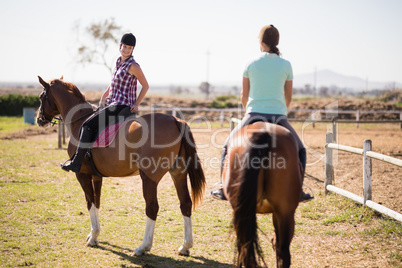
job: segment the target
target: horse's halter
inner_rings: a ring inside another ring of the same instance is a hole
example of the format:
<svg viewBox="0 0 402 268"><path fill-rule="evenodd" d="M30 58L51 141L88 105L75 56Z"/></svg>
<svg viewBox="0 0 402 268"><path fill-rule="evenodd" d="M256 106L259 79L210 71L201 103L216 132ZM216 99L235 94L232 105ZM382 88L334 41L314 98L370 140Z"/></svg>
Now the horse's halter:
<svg viewBox="0 0 402 268"><path fill-rule="evenodd" d="M44 111L44 106L45 102L48 106L52 107L52 105L48 98L47 93L50 87L48 88L43 88L43 92L41 93L39 97L41 101L41 104L38 111L39 115L38 118L41 122L48 123L52 126L53 126L58 123L57 122L51 120L55 119L59 121L63 121L63 118L61 117L57 117L55 116L51 119L46 118ZM96 111L90 111L92 112L83 115L69 122L65 122L64 124L70 124L78 121L94 113Z"/></svg>

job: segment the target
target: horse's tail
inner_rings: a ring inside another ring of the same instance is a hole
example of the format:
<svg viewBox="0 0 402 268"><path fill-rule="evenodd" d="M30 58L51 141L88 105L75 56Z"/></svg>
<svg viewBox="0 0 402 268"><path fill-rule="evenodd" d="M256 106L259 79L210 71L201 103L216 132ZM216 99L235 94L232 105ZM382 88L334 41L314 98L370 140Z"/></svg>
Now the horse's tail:
<svg viewBox="0 0 402 268"><path fill-rule="evenodd" d="M196 146L193 135L188 125L184 122L180 120L176 120L176 124L178 127L182 136L181 145L181 149L179 150L184 150L184 154L185 158L181 161L185 163L185 167L189 175L190 179L192 200L193 202L193 208L195 209L202 201L206 183L203 169L199 158L197 153Z"/></svg>
<svg viewBox="0 0 402 268"><path fill-rule="evenodd" d="M236 201L234 209L233 225L237 238L236 245L237 243L238 254L237 265L247 267L257 267L257 257L264 262L262 255L262 251L259 245L257 229L258 230L256 211L257 199L257 194L258 176L262 162L268 157L268 148L271 144L271 136L265 132L253 133L250 141L250 145L245 150L242 156L242 160L241 164L243 168L240 174L239 186L237 194L234 197Z"/></svg>

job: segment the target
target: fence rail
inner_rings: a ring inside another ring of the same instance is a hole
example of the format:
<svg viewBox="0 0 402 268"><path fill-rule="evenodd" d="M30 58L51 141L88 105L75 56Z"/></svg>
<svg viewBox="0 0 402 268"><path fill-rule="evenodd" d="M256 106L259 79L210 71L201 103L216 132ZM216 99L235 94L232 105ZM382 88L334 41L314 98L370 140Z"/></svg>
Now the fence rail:
<svg viewBox="0 0 402 268"><path fill-rule="evenodd" d="M402 111L400 110L387 111L387 110L368 111L360 110L334 110L320 109L316 110L308 109L289 109L287 113L307 113L311 115L307 118L303 118L299 119L295 118L288 118L288 121L299 122L312 122L314 127L314 123L319 122L330 122L334 120L340 123L356 123L356 126L359 127L359 123L400 123L402 128ZM219 119L222 126L225 119L224 114L228 112L237 112L239 117L241 117L245 110L238 108L209 108L175 107L168 105L164 106L160 106L156 105L157 106L139 107L139 111L170 111L176 116L178 112L185 111L190 111L199 112L203 111L214 112L220 112ZM361 114L399 114L399 119L387 120L361 120L360 117ZM356 119L337 119L335 116L339 114L354 114ZM324 118L322 118L321 114L325 114Z"/></svg>
<svg viewBox="0 0 402 268"><path fill-rule="evenodd" d="M334 143L334 135L331 133L327 133L325 151L325 195L330 191L349 198L357 202L367 206L377 211L402 222L402 214L399 213L379 204L372 201L372 164L371 157L397 166L402 167L402 160L378 153L372 151L372 144L371 140L364 140L363 149L342 145ZM356 154L363 155L363 197L362 197L333 185L334 176L333 161L333 150L340 150Z"/></svg>

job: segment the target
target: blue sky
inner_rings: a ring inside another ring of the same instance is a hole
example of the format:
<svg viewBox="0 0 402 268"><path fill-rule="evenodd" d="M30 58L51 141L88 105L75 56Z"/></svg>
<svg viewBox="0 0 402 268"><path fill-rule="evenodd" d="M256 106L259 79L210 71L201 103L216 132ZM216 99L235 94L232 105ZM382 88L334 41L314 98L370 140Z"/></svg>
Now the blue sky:
<svg viewBox="0 0 402 268"><path fill-rule="evenodd" d="M346 0L332 1L322 0L290 1L250 0L246 1L228 0L169 0L125 1L121 0L107 1L100 0L94 1L71 0L67 1L27 0L0 0L0 82L14 81L35 82L40 74L46 81L63 75L65 80L77 83L108 83L111 75L105 67L93 65L81 66L76 63L75 52L77 48L76 37L72 29L75 22L79 20L83 27L107 18L114 18L117 24L136 35L138 41L133 55L141 66L151 86L155 85L198 85L207 78L207 50L210 51L209 81L213 84L240 85L243 69L250 59L259 55L258 32L263 25L272 24L279 29L281 36L279 47L283 56L292 63L294 74L312 73L316 69L328 69L342 74L380 82L402 82L402 0ZM109 51L109 62L114 62L119 53L117 46Z"/></svg>

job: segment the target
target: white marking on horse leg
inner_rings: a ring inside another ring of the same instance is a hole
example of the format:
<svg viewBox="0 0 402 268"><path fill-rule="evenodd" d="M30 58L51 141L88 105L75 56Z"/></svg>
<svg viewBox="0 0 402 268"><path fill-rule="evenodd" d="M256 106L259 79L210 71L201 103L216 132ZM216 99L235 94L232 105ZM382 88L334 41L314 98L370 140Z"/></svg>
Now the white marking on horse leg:
<svg viewBox="0 0 402 268"><path fill-rule="evenodd" d="M155 221L147 217L146 224L145 232L142 244L137 248L135 249L134 254L138 256L143 255L145 252L150 251L153 243L153 238L155 226Z"/></svg>
<svg viewBox="0 0 402 268"><path fill-rule="evenodd" d="M91 231L87 238L87 246L94 246L98 245L98 237L100 233L99 213L99 209L93 204L92 204L90 209L89 212L91 223Z"/></svg>
<svg viewBox="0 0 402 268"><path fill-rule="evenodd" d="M193 237L192 222L191 217L189 217L183 216L184 222L184 240L183 244L179 249L179 255L189 256L190 252L189 249L192 248L193 244Z"/></svg>

